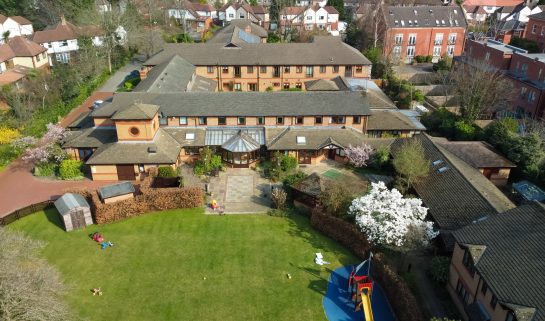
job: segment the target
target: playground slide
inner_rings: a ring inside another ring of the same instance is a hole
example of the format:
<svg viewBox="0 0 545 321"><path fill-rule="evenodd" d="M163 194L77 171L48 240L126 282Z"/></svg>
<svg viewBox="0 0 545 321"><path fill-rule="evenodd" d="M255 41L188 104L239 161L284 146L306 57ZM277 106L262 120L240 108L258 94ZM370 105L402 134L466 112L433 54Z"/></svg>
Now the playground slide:
<svg viewBox="0 0 545 321"><path fill-rule="evenodd" d="M374 321L374 320L371 303L371 291L368 291L366 294L364 290L361 294L362 300L362 306L365 319L365 321Z"/></svg>

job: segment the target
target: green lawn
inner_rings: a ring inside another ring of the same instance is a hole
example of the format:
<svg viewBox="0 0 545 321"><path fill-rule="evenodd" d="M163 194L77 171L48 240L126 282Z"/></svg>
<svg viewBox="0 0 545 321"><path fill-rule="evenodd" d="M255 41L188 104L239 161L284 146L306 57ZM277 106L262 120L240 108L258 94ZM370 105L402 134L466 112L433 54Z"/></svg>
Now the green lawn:
<svg viewBox="0 0 545 321"><path fill-rule="evenodd" d="M343 265L357 263L357 259L339 245L315 231L309 226L307 217L280 218L258 215L205 216L201 209L170 211L142 216L103 226L93 226L84 230L65 233L58 225L57 212L53 209L26 217L10 225L10 229L24 231L33 238L46 241L45 257L60 270L69 289L66 299L82 318L99 320L326 320L321 304L331 269ZM115 243L115 247L102 250L87 235L97 230L102 232L106 239ZM332 264L325 267L314 265L313 258L316 251L321 251ZM94 287L102 287L103 296L92 296L89 290ZM289 272L293 279L285 277Z"/></svg>

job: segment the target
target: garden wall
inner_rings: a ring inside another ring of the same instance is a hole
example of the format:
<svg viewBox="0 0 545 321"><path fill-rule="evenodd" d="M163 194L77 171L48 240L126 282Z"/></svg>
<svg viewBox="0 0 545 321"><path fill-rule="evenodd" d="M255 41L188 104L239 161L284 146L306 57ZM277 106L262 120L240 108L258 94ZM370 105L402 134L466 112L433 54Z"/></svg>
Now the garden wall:
<svg viewBox="0 0 545 321"><path fill-rule="evenodd" d="M85 196L89 202L96 224L104 224L113 222L127 218L141 215L149 212L183 208L191 208L203 206L204 197L204 193L201 188L196 187L178 188L151 188L152 178L148 177L141 184L140 189L141 193L137 195L133 198L113 203L106 204L102 203L96 190L74 191Z"/></svg>
<svg viewBox="0 0 545 321"><path fill-rule="evenodd" d="M387 265L382 254L374 254L372 266L372 276L382 287L396 316L398 321L424 321L423 314L416 299L406 283L389 265ZM366 259L372 247L365 236L355 225L333 216L324 214L320 208L316 208L312 211L311 220L311 226L336 241L350 250L356 255L362 259Z"/></svg>

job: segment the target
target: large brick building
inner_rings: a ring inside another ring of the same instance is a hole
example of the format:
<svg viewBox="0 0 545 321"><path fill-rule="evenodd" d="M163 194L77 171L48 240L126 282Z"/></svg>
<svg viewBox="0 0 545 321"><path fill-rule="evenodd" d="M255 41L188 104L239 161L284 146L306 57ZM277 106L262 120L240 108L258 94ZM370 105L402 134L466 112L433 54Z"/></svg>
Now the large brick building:
<svg viewBox="0 0 545 321"><path fill-rule="evenodd" d="M438 61L443 55L454 56L460 55L463 51L467 24L464 14L460 8L455 6L413 6L409 7L391 6L383 6L381 15L385 28L381 37L383 45L384 55L396 61L404 63L412 63L416 56L432 56L434 62Z"/></svg>
<svg viewBox="0 0 545 321"><path fill-rule="evenodd" d="M519 117L527 117L541 119L544 117L545 105L545 54L541 53L530 54L526 50L491 40L485 41L479 41L469 40L466 45L466 51L464 56L457 58L457 62L473 64L481 67L485 66L504 71L506 79L512 81L514 98L511 103L513 112Z"/></svg>
<svg viewBox="0 0 545 321"><path fill-rule="evenodd" d="M525 28L524 34L524 38L531 40L536 41L539 47L540 51L544 52L545 46L545 12L538 13L528 16L529 20Z"/></svg>

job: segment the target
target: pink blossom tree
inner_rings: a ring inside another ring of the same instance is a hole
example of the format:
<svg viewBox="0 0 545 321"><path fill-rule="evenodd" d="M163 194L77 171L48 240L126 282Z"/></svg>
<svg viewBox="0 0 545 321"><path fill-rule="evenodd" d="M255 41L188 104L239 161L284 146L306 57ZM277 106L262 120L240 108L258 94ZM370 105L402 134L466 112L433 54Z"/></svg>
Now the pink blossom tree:
<svg viewBox="0 0 545 321"><path fill-rule="evenodd" d="M41 139L37 140L32 137L25 137L20 139L16 142L14 142L14 146L26 147L22 159L25 161L34 164L49 162L50 161L59 163L66 158L66 154L59 145L59 143L66 135L64 127L50 123L47 126L47 131Z"/></svg>
<svg viewBox="0 0 545 321"><path fill-rule="evenodd" d="M348 159L349 163L357 167L364 167L368 165L367 163L373 154L374 150L370 145L363 143L362 145L353 147L351 144L349 147L344 149L344 151Z"/></svg>

